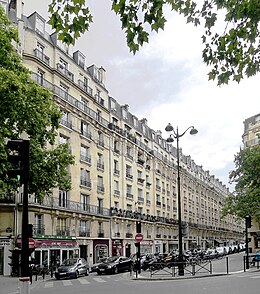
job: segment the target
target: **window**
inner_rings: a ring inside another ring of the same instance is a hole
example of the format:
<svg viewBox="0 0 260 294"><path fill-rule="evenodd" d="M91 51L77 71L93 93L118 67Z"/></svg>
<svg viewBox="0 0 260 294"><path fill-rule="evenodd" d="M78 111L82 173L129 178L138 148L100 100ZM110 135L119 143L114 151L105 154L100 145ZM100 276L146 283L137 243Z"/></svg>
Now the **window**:
<svg viewBox="0 0 260 294"><path fill-rule="evenodd" d="M70 127L71 129L70 114L70 113L66 111L62 110L61 111L62 115L61 120L61 124L67 127Z"/></svg>
<svg viewBox="0 0 260 294"><path fill-rule="evenodd" d="M61 66L65 69L64 70L68 69L68 64L64 59L60 58L60 62Z"/></svg>
<svg viewBox="0 0 260 294"><path fill-rule="evenodd" d="M119 167L119 162L116 160L114 160L114 174L119 175L120 174Z"/></svg>
<svg viewBox="0 0 260 294"><path fill-rule="evenodd" d="M85 194L81 194L80 197L81 206L84 211L89 211L90 196Z"/></svg>
<svg viewBox="0 0 260 294"><path fill-rule="evenodd" d="M98 145L104 147L104 136L102 132L98 131Z"/></svg>
<svg viewBox="0 0 260 294"><path fill-rule="evenodd" d="M61 134L60 133L59 140L59 144L68 144L69 138Z"/></svg>
<svg viewBox="0 0 260 294"><path fill-rule="evenodd" d="M42 34L44 34L45 30L45 23L38 15L36 18L36 31L37 31Z"/></svg>
<svg viewBox="0 0 260 294"><path fill-rule="evenodd" d="M89 103L89 101L82 96L81 95L80 99L84 107L88 107Z"/></svg>
<svg viewBox="0 0 260 294"><path fill-rule="evenodd" d="M34 234L37 234L44 235L45 233L44 223L43 218L44 220L44 215L42 214L35 214L35 222L33 230L34 228Z"/></svg>
<svg viewBox="0 0 260 294"><path fill-rule="evenodd" d="M130 165L126 165L126 176L127 178L131 178L132 179L133 178L132 173L132 167Z"/></svg>
<svg viewBox="0 0 260 294"><path fill-rule="evenodd" d="M118 191L119 193L119 182L116 180L114 180L114 191Z"/></svg>
<svg viewBox="0 0 260 294"><path fill-rule="evenodd" d="M81 167L80 176L81 185L85 186L89 188L91 188L90 173L89 171L82 168Z"/></svg>
<svg viewBox="0 0 260 294"><path fill-rule="evenodd" d="M97 168L101 170L104 170L104 157L102 153L98 153L97 156Z"/></svg>
<svg viewBox="0 0 260 294"><path fill-rule="evenodd" d="M127 112L125 108L122 108L122 115L123 119L127 119Z"/></svg>
<svg viewBox="0 0 260 294"><path fill-rule="evenodd" d="M81 237L89 237L90 235L90 222L86 220L80 220L79 235Z"/></svg>
<svg viewBox="0 0 260 294"><path fill-rule="evenodd" d="M64 208L68 207L68 191L60 190L59 191L59 206L62 207L66 207Z"/></svg>
<svg viewBox="0 0 260 294"><path fill-rule="evenodd" d="M127 209L128 211L132 211L132 205L131 204L127 204Z"/></svg>
<svg viewBox="0 0 260 294"><path fill-rule="evenodd" d="M43 86L44 82L45 72L38 68L37 73L38 74L37 79L38 84Z"/></svg>
<svg viewBox="0 0 260 294"><path fill-rule="evenodd" d="M97 121L101 121L102 116L102 112L99 110L97 110L96 117Z"/></svg>
<svg viewBox="0 0 260 294"><path fill-rule="evenodd" d="M81 122L81 134L85 137L91 139L90 125L89 124L82 121Z"/></svg>
<svg viewBox="0 0 260 294"><path fill-rule="evenodd" d="M97 190L98 192L102 192L103 193L104 192L104 188L103 177L102 176L98 176L97 179Z"/></svg>
<svg viewBox="0 0 260 294"><path fill-rule="evenodd" d="M82 145L81 144L80 151L80 158L83 162L84 161L88 163L91 163L91 159L90 152L89 153L90 148L86 146Z"/></svg>
<svg viewBox="0 0 260 294"><path fill-rule="evenodd" d="M115 140L114 143L114 152L118 153L119 155L120 151L119 141Z"/></svg>
<svg viewBox="0 0 260 294"><path fill-rule="evenodd" d="M83 69L85 65L85 56L83 54L79 54L78 57L78 63Z"/></svg>

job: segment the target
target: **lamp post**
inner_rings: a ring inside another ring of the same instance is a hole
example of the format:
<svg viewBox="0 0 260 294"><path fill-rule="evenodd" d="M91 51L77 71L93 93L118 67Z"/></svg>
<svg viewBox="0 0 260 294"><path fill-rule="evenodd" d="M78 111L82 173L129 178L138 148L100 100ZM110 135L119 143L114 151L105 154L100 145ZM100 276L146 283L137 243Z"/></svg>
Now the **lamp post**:
<svg viewBox="0 0 260 294"><path fill-rule="evenodd" d="M168 138L166 142L171 143L176 139L177 141L177 177L178 195L177 193L178 201L178 225L179 245L178 268L178 272L179 276L183 276L184 274L183 250L182 237L182 212L181 201L180 180L180 165L179 144L179 138L183 136L190 128L190 134L193 135L197 134L199 132L192 126L188 127L184 132L180 134L177 126L176 128L176 132L170 123L166 126L165 130L168 132L172 132Z"/></svg>

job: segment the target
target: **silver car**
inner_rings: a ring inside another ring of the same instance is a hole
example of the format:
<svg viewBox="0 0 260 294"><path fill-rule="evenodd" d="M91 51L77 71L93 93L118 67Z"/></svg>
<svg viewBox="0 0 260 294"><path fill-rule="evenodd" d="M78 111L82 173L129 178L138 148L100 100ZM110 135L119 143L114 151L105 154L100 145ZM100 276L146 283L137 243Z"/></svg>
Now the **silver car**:
<svg viewBox="0 0 260 294"><path fill-rule="evenodd" d="M86 275L86 277L89 273L89 265L85 259L83 258L71 258L63 261L63 262L57 269L55 273L55 274L56 279L67 278L78 278L79 275Z"/></svg>

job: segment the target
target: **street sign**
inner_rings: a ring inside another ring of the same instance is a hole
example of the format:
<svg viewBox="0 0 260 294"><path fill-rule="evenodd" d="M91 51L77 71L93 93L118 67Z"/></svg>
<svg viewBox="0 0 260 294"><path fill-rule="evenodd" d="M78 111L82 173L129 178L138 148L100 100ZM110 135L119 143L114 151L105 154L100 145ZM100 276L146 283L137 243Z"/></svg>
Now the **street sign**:
<svg viewBox="0 0 260 294"><path fill-rule="evenodd" d="M30 249L35 248L36 244L36 240L32 238L28 238L28 244ZM20 237L16 239L16 245L17 247L21 247L22 245L22 241L21 237Z"/></svg>
<svg viewBox="0 0 260 294"><path fill-rule="evenodd" d="M29 243L29 248L35 248L36 243L35 239L31 238L29 238L28 245Z"/></svg>
<svg viewBox="0 0 260 294"><path fill-rule="evenodd" d="M138 232L135 236L136 243L137 242L141 242L143 239L143 234L139 233Z"/></svg>

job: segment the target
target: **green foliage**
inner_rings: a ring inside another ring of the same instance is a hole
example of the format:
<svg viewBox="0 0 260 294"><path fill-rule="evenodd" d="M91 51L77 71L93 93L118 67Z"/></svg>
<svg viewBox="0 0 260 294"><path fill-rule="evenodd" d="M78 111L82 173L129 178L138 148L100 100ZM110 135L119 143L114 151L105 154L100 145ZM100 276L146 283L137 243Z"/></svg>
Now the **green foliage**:
<svg viewBox="0 0 260 294"><path fill-rule="evenodd" d="M23 66L20 56L16 53L11 41L18 41L18 36L16 28L8 21L7 17L0 6L0 94L1 96L0 105L0 193L2 194L11 192L16 190L18 186L17 180L9 180L6 175L6 172L10 166L7 160L6 142L10 139L19 139L26 134L30 140L30 162L31 166L30 175L29 192L34 193L40 199L50 192L53 187L60 187L66 189L70 189L70 181L68 181L67 171L68 165L73 163L73 158L70 154L66 145L54 146L50 149L49 146L54 144L57 130L61 116L59 109L55 106L52 95L49 91L41 87L31 79L29 70Z"/></svg>
<svg viewBox="0 0 260 294"><path fill-rule="evenodd" d="M260 221L260 154L260 146L258 145L253 147L242 150L235 156L235 170L230 173L230 181L235 184L235 189L234 193L227 198L224 206L223 213L225 215L230 214L235 215L239 218L243 218L247 215L250 215L259 221Z"/></svg>
<svg viewBox="0 0 260 294"><path fill-rule="evenodd" d="M144 43L149 42L149 32L163 30L166 22L163 9L166 5L186 18L187 23L192 23L196 26L203 25L205 30L202 40L205 46L202 53L203 61L210 67L209 80L217 80L218 85L226 84L232 79L238 83L245 77L250 77L259 72L259 34L260 4L260 0L206 0L202 1L180 0L112 0L112 10L119 16L123 29L126 34L127 44L132 52L136 53ZM74 44L75 39L79 37L84 31L88 30L89 26L92 21L92 17L86 5L85 0L53 0L48 9L51 15L49 22L59 34L59 38L68 44ZM217 21L225 13L225 28L221 29L217 25ZM214 28L218 32L213 32Z"/></svg>

